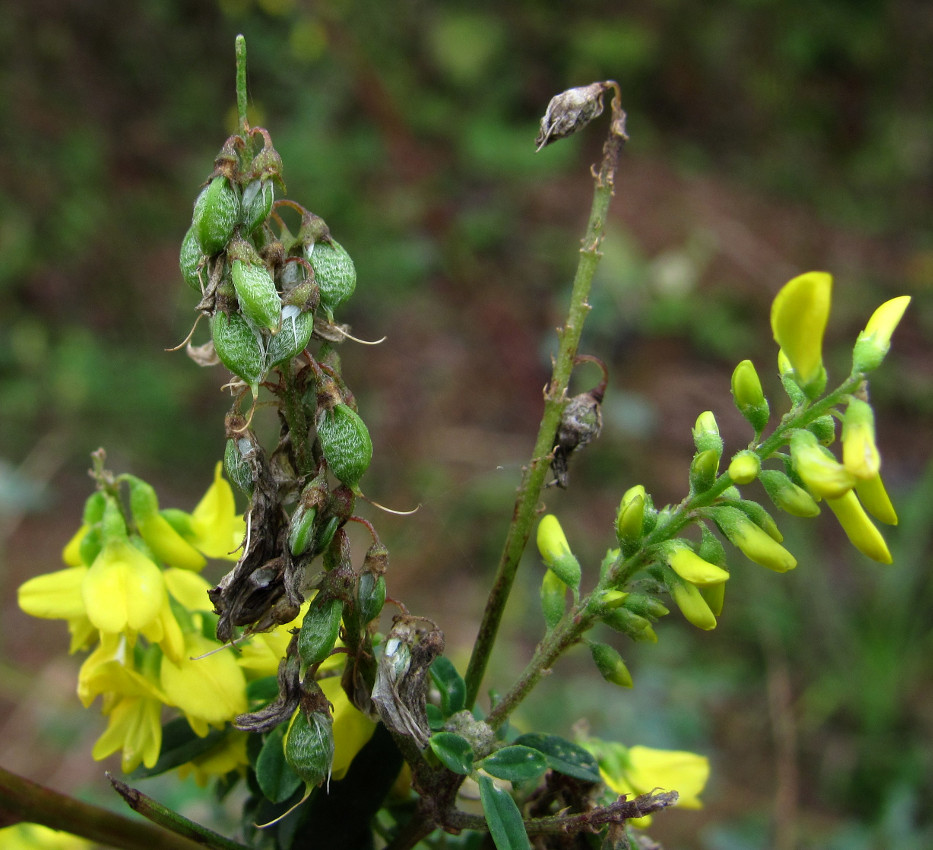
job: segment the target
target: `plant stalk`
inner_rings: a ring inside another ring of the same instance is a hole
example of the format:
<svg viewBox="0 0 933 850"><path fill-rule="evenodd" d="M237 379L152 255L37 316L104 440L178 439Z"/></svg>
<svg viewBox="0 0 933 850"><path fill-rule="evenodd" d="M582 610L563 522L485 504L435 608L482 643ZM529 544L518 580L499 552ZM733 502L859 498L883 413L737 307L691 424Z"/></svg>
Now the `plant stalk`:
<svg viewBox="0 0 933 850"><path fill-rule="evenodd" d="M240 33L235 40L236 70L236 94L239 132L242 137L247 138L249 128L247 117L247 92L246 75L247 57L245 37Z"/></svg>
<svg viewBox="0 0 933 850"><path fill-rule="evenodd" d="M559 348L544 398L545 406L531 460L524 470L504 546L465 677L467 708L474 705L484 676L522 554L532 531L538 502L550 464L550 459L561 417L567 398L567 391L584 323L590 308L588 298L594 274L600 258L599 246L604 235L606 218L614 187L614 178L621 149L627 138L624 134L624 114L614 98L612 129L603 149L603 156L598 172L594 169L594 194L587 226L574 279L567 320L559 332Z"/></svg>

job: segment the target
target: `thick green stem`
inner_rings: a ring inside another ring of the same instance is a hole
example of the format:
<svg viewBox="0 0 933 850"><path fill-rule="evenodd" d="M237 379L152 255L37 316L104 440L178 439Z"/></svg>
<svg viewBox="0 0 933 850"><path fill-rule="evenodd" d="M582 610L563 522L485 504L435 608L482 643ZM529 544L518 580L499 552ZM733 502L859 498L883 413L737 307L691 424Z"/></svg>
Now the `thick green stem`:
<svg viewBox="0 0 933 850"><path fill-rule="evenodd" d="M191 850L200 845L164 829L119 815L106 809L83 802L40 785L0 768L0 824L13 824L21 821L43 825L52 829L61 830L107 846L129 850Z"/></svg>
<svg viewBox="0 0 933 850"><path fill-rule="evenodd" d="M241 34L236 37L235 43L236 65L236 93L239 133L246 138L249 128L247 117L247 95L246 68L247 58L245 37Z"/></svg>
<svg viewBox="0 0 933 850"><path fill-rule="evenodd" d="M523 551L531 534L538 502L550 464L550 456L566 399L568 386L585 319L590 309L588 298L594 274L600 258L599 246L603 236L619 155L626 138L619 130L619 123L614 122L612 132L604 147L604 154L598 173L594 169L595 184L593 202L573 284L570 306L566 323L559 333L559 350L554 363L551 379L545 391L545 407L531 461L524 471L507 536L465 677L467 691L466 703L469 708L475 703Z"/></svg>

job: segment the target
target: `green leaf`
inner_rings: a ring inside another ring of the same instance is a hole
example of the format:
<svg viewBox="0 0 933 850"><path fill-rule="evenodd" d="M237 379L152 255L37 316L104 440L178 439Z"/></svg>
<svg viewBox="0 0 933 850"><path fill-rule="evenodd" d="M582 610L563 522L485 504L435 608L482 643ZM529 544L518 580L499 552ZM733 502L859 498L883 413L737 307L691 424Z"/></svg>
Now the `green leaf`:
<svg viewBox="0 0 933 850"><path fill-rule="evenodd" d="M274 803L281 803L288 799L302 783L301 779L288 763L284 754L283 740L287 724L280 724L267 735L256 762L256 778L262 792L267 799Z"/></svg>
<svg viewBox="0 0 933 850"><path fill-rule="evenodd" d="M445 723L445 718L442 711L438 706L428 703L425 707L430 729L434 732L443 730Z"/></svg>
<svg viewBox="0 0 933 850"><path fill-rule="evenodd" d="M513 744L532 748L544 754L551 769L569 776L591 782L600 782L598 762L590 753L578 745L557 736L534 733L527 733L516 739Z"/></svg>
<svg viewBox="0 0 933 850"><path fill-rule="evenodd" d="M473 762L474 756L472 748L469 742L461 736L450 732L439 732L430 737L429 744L432 750L441 762L450 770L461 775L468 775L473 769Z"/></svg>
<svg viewBox="0 0 933 850"><path fill-rule="evenodd" d="M479 781L481 800L485 818L497 850L528 850L531 846L524 827L520 810L510 794L496 787L491 778L480 774Z"/></svg>
<svg viewBox="0 0 933 850"><path fill-rule="evenodd" d="M206 737L197 737L185 718L176 718L164 725L162 733L162 746L158 760L153 767L136 769L131 775L134 780L158 775L188 762L217 745L227 735L227 730L211 729Z"/></svg>
<svg viewBox="0 0 933 850"><path fill-rule="evenodd" d="M432 664L430 668L431 677L441 694L441 709L446 717L464 709L466 698L466 687L464 681L451 661L444 656L439 656Z"/></svg>
<svg viewBox="0 0 933 850"><path fill-rule="evenodd" d="M538 779L548 768L549 764L546 756L538 750L527 746L515 745L503 747L486 758L478 765L488 773L495 777L513 782L523 782Z"/></svg>
<svg viewBox="0 0 933 850"><path fill-rule="evenodd" d="M251 705L257 703L268 704L278 697L279 693L279 688L277 677L273 675L260 678L247 684L247 696Z"/></svg>

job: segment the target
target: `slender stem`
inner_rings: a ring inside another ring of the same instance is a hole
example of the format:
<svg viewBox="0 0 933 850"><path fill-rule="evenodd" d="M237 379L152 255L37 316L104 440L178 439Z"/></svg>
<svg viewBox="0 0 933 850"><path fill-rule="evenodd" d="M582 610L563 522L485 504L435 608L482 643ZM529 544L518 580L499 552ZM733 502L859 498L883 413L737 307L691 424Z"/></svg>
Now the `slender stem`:
<svg viewBox="0 0 933 850"><path fill-rule="evenodd" d="M550 456L566 399L566 394L584 322L590 308L588 298L594 274L600 258L599 246L604 234L606 217L614 186L614 177L620 152L626 138L614 121L613 129L604 147L604 153L599 172L594 172L595 184L593 201L574 280L566 325L559 331L559 349L554 363L551 379L545 391L545 406L531 460L525 469L495 578L466 673L466 706L471 707L475 703L514 580L520 559L531 533L539 498L550 463ZM613 102L614 114L618 106Z"/></svg>
<svg viewBox="0 0 933 850"><path fill-rule="evenodd" d="M247 137L249 127L247 117L247 93L246 74L247 58L245 37L241 34L236 37L235 43L236 63L236 93L239 131L242 136Z"/></svg>
<svg viewBox="0 0 933 850"><path fill-rule="evenodd" d="M147 823L125 817L103 808L80 801L33 782L0 767L0 823L11 824L22 821L43 825L52 829L61 830L107 846L129 850L193 850L197 845L188 839Z"/></svg>

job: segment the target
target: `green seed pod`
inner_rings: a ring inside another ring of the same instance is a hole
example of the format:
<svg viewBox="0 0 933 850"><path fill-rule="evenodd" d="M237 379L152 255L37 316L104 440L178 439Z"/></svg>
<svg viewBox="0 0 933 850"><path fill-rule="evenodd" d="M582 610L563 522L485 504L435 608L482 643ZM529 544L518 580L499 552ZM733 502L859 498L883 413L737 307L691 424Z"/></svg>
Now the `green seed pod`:
<svg viewBox="0 0 933 850"><path fill-rule="evenodd" d="M274 199L274 188L271 180L252 180L244 189L241 206L241 222L244 226L248 235L252 233L269 217Z"/></svg>
<svg viewBox="0 0 933 850"><path fill-rule="evenodd" d="M633 681L630 673L619 653L612 647L603 643L591 642L589 646L593 660L603 678L609 682L627 688L633 687Z"/></svg>
<svg viewBox="0 0 933 850"><path fill-rule="evenodd" d="M311 604L303 620L298 638L298 653L304 668L320 663L327 658L337 641L344 603L339 599L331 598L321 601L319 595Z"/></svg>
<svg viewBox="0 0 933 850"><path fill-rule="evenodd" d="M299 707L292 720L284 740L284 750L286 761L308 786L313 787L321 785L329 776L334 754L333 722L329 711L315 711L308 714Z"/></svg>
<svg viewBox="0 0 933 850"><path fill-rule="evenodd" d="M282 309L282 322L280 330L270 341L268 349L268 358L270 368L291 360L303 351L310 341L314 327L314 313L304 312L294 305L285 305Z"/></svg>
<svg viewBox="0 0 933 850"><path fill-rule="evenodd" d="M186 233L181 246L179 264L185 282L196 292L200 295L202 291L199 272L204 255L198 241L195 227L191 226Z"/></svg>
<svg viewBox="0 0 933 850"><path fill-rule="evenodd" d="M361 622L365 625L377 618L381 612L386 600L386 585L384 576L368 572L363 572L360 577L357 596Z"/></svg>
<svg viewBox="0 0 933 850"><path fill-rule="evenodd" d="M251 496L254 489L254 483L250 467L245 458L245 453L251 449L250 440L244 437L239 439L228 439L225 446L224 459L224 468L229 479L247 496Z"/></svg>
<svg viewBox="0 0 933 850"><path fill-rule="evenodd" d="M312 557L324 552L329 547L340 524L340 517L336 516L331 516L327 521L313 542Z"/></svg>
<svg viewBox="0 0 933 850"><path fill-rule="evenodd" d="M261 338L240 313L227 314L221 311L216 313L211 320L211 331L216 353L227 368L252 387L255 396L265 372L265 355Z"/></svg>
<svg viewBox="0 0 933 850"><path fill-rule="evenodd" d="M296 557L305 553L311 546L314 540L314 534L317 517L317 508L313 507L308 508L300 502L291 516L288 528L288 544L292 555Z"/></svg>
<svg viewBox="0 0 933 850"><path fill-rule="evenodd" d="M655 597L640 593L629 593L623 603L623 607L635 614L653 621L663 616L669 615L669 610Z"/></svg>
<svg viewBox="0 0 933 850"><path fill-rule="evenodd" d="M657 637L649 620L631 611L623 605L607 612L599 618L611 628L627 635L636 642L657 642Z"/></svg>
<svg viewBox="0 0 933 850"><path fill-rule="evenodd" d="M777 507L794 516L807 517L813 517L819 515L821 511L819 505L807 491L796 484L782 471L766 469L761 471L759 478L765 490L772 501Z"/></svg>
<svg viewBox="0 0 933 850"><path fill-rule="evenodd" d="M358 482L370 464L372 457L372 443L366 426L358 414L345 404L340 403L330 409L325 409L318 422L317 429L322 451L329 468L337 479L356 492L358 491Z"/></svg>
<svg viewBox="0 0 933 850"><path fill-rule="evenodd" d="M320 289L321 304L327 312L332 314L333 310L346 300L353 294L356 284L356 273L354 264L347 251L335 240L328 241L320 240L309 245L306 249L306 255L315 273L315 280Z"/></svg>
<svg viewBox="0 0 933 850"><path fill-rule="evenodd" d="M192 223L199 244L204 254L213 255L223 250L232 235L239 218L240 203L237 191L226 177L216 176L199 196L195 204Z"/></svg>
<svg viewBox="0 0 933 850"><path fill-rule="evenodd" d="M264 265L250 263L236 258L232 264L232 280L242 313L258 327L276 333L281 324L282 312L281 301L272 276Z"/></svg>

